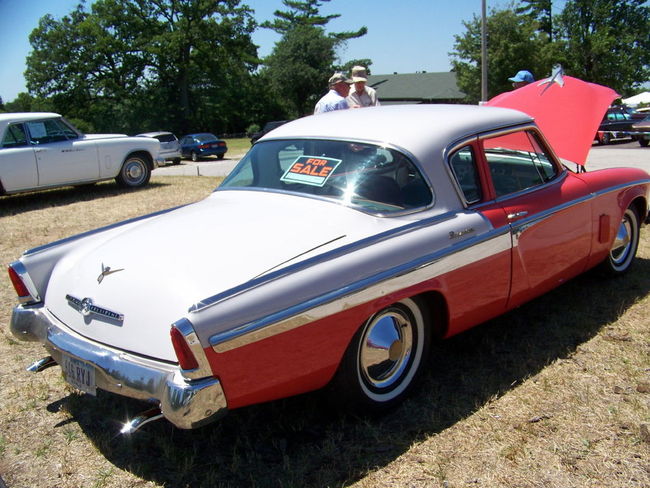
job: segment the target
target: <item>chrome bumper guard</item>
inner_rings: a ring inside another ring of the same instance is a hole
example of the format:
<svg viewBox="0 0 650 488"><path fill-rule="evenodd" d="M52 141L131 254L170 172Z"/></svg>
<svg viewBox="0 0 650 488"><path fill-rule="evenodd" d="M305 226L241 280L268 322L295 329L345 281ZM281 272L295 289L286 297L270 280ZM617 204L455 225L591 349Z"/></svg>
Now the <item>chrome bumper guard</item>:
<svg viewBox="0 0 650 488"><path fill-rule="evenodd" d="M15 336L24 341L37 341L42 343L55 361L61 365L63 353L93 366L95 370L95 379L97 388L131 398L159 404L163 416L176 426L183 429L192 429L217 420L227 413L227 403L219 380L213 377L191 380L184 379L177 366L170 364L138 356L89 341L71 331L41 305L19 305L13 309L10 328Z"/></svg>

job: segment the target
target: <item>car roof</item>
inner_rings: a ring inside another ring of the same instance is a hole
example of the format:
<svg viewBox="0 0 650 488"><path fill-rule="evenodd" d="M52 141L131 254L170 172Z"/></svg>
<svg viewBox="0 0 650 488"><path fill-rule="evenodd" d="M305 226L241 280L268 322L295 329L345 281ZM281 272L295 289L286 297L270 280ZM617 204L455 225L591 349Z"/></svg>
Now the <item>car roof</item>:
<svg viewBox="0 0 650 488"><path fill-rule="evenodd" d="M381 144L391 144L405 149L416 155L426 154L435 149L443 149L455 142L476 134L529 123L533 120L530 116L516 110L494 107L467 105L395 105L334 111L305 117L283 124L267 134L261 140L283 139L296 137L301 138L328 138L366 141Z"/></svg>
<svg viewBox="0 0 650 488"><path fill-rule="evenodd" d="M149 132L137 134L136 137L153 137L161 135L173 135L173 133L172 132L164 131L159 131L155 132Z"/></svg>
<svg viewBox="0 0 650 488"><path fill-rule="evenodd" d="M16 113L0 113L0 123L8 123L35 120L46 118L61 117L61 115L56 113L46 112L20 112Z"/></svg>

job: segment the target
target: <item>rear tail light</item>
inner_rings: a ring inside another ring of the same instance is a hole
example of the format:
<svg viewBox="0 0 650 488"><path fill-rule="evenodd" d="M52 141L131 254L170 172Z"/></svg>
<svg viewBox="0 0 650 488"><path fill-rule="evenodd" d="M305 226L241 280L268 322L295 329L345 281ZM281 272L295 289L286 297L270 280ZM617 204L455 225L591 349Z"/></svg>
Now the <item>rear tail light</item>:
<svg viewBox="0 0 650 488"><path fill-rule="evenodd" d="M21 303L25 303L39 300L35 297L30 293L29 289L21 275L25 275L26 271L19 261L8 266L8 273L13 286L18 296Z"/></svg>
<svg viewBox="0 0 650 488"><path fill-rule="evenodd" d="M191 370L199 368L198 362L181 332L174 326L172 325L170 333L173 346L181 368L184 370Z"/></svg>

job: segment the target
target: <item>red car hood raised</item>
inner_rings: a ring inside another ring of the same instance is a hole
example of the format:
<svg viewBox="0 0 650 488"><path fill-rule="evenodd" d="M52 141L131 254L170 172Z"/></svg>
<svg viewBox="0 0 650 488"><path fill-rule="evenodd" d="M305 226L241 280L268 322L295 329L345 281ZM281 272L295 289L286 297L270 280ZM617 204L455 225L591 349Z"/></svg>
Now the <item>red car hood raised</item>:
<svg viewBox="0 0 650 488"><path fill-rule="evenodd" d="M615 91L607 87L587 82L556 72L553 76L541 81L531 83L521 88L501 94L491 99L486 105L515 109L525 113L534 118L537 124L559 157L579 164L584 165L599 125L607 109L613 100L620 97Z"/></svg>

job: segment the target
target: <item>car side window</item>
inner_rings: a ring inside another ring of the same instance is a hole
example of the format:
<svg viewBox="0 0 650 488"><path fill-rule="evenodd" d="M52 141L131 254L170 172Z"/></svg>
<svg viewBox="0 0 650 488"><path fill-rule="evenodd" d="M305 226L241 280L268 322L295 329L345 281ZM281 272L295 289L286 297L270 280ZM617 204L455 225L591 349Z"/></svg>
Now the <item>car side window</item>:
<svg viewBox="0 0 650 488"><path fill-rule="evenodd" d="M3 148L7 148L22 147L28 145L28 141L23 124L13 124L8 126L3 138L1 146Z"/></svg>
<svg viewBox="0 0 650 488"><path fill-rule="evenodd" d="M557 175L558 171L544 150L534 134L529 131L521 131L483 140L483 148L497 197L514 193L540 185L552 179Z"/></svg>
<svg viewBox="0 0 650 488"><path fill-rule="evenodd" d="M469 146L460 149L452 154L449 159L449 163L455 178L464 196L467 203L474 203L482 199L482 193L480 184L480 180L476 164L476 160L473 148Z"/></svg>

